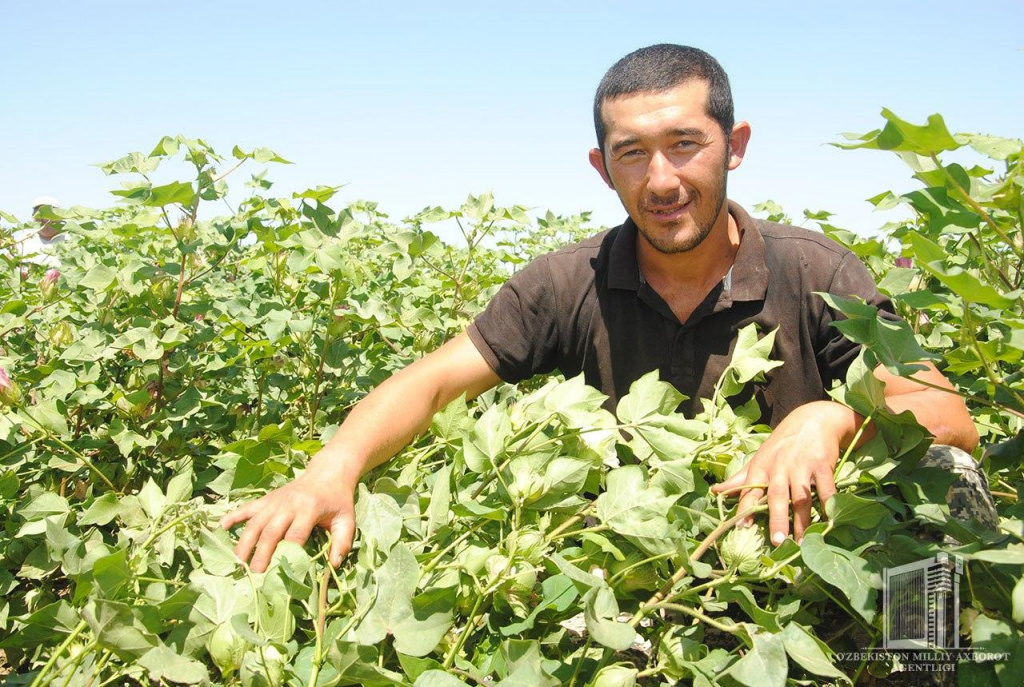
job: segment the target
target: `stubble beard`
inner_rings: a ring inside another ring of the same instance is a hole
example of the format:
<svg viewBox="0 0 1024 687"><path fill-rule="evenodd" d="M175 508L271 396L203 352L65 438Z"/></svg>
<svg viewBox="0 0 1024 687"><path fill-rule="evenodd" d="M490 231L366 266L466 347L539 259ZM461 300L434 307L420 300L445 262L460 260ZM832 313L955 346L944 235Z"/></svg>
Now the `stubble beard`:
<svg viewBox="0 0 1024 687"><path fill-rule="evenodd" d="M728 170L727 165L723 163L717 195L711 199L711 211L706 214L694 215L693 220L696 226L695 232L680 239L673 239L669 236L680 227L689 218L684 218L680 221L666 227L660 232L653 231L639 223L636 223L639 232L654 249L663 254L672 254L689 252L700 246L710 234L726 200L727 176ZM651 205L669 205L675 202L651 202L657 199L651 198L642 202L639 209L642 217ZM702 198L695 193L689 201L700 211L699 204Z"/></svg>

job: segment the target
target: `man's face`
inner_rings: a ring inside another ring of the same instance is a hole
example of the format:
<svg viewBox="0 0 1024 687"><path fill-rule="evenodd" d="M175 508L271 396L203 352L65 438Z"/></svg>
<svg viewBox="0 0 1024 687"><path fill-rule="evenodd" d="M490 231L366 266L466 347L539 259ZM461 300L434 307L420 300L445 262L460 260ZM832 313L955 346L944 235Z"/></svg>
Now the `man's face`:
<svg viewBox="0 0 1024 687"><path fill-rule="evenodd" d="M740 164L749 134L749 126L744 122L738 122L729 138L707 113L708 88L706 82L694 80L666 91L625 96L605 101L601 109L607 129L604 156L597 148L591 151L589 160L609 186L613 188L646 241L661 253L678 253L693 250L706 238L724 211L727 172Z"/></svg>
<svg viewBox="0 0 1024 687"><path fill-rule="evenodd" d="M61 226L53 220L44 218L42 214L43 209L50 210L52 206L46 205L33 207L33 213L34 219L40 224L40 228L38 232L43 238L49 240L61 232Z"/></svg>

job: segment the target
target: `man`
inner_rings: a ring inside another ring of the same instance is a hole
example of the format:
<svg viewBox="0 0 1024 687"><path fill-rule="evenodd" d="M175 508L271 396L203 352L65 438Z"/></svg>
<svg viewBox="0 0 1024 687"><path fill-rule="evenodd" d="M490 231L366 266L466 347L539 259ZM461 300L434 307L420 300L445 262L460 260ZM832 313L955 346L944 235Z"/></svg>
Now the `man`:
<svg viewBox="0 0 1024 687"><path fill-rule="evenodd" d="M316 524L332 530L331 562L336 565L349 550L354 533L353 494L361 474L391 457L428 425L433 414L464 392L473 397L504 380L510 382L557 369L569 376L581 373L615 402L639 376L654 369L693 400L708 395L730 357L735 332L749 322L759 322L763 331L780 327L773 355L785 361L758 390L758 400L775 430L744 470L715 489L766 484L772 541L779 545L790 532L789 506L792 502L794 536L799 540L810 522L812 485L822 503L834 493L833 471L841 451L852 441L863 419L850 409L829 400L825 390L842 377L859 349L827 324L836 316L813 291L859 296L891 310L856 257L819 234L754 220L725 198L727 174L741 165L751 130L746 122L735 123L727 75L712 57L694 48L659 44L632 53L614 65L599 85L594 108L598 147L590 152L590 162L621 200L630 217L622 226L540 258L512 278L467 331L380 385L359 404L299 479L224 516L224 528L248 520L235 551L257 571L264 570L281 538L302 544ZM910 410L940 443L972 450L978 435L960 397L879 371L892 410ZM950 388L943 376L931 365L915 376L931 385ZM741 511L760 500L764 489L754 486L742 492Z"/></svg>
<svg viewBox="0 0 1024 687"><path fill-rule="evenodd" d="M59 222L43 217L42 212L59 206L59 201L55 198L46 196L37 198L33 201L33 218L39 225L38 229L33 228L25 229L16 233L14 237L17 247L17 252L25 261L49 267L59 267L59 261L52 251L52 247L66 240L68 236L62 232L62 228Z"/></svg>

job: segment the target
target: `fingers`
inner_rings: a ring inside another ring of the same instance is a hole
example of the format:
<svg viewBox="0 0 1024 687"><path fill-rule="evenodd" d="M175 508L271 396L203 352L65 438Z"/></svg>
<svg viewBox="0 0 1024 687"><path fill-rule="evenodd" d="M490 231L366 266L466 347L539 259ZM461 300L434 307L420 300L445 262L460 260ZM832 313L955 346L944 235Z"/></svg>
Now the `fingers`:
<svg viewBox="0 0 1024 687"><path fill-rule="evenodd" d="M749 463L728 479L718 484L712 486L712 491L716 493L734 489L747 483L747 476L749 469Z"/></svg>
<svg viewBox="0 0 1024 687"><path fill-rule="evenodd" d="M316 524L316 517L311 513L300 513L294 519L284 535L283 540L295 543L301 546L305 544Z"/></svg>
<svg viewBox="0 0 1024 687"><path fill-rule="evenodd" d="M259 499L238 507L222 517L219 522L220 526L224 529L228 529L241 522L248 520L260 510L263 503L263 499Z"/></svg>
<svg viewBox="0 0 1024 687"><path fill-rule="evenodd" d="M259 539L268 519L263 513L257 513L251 517L245 528L244 528L234 549L234 553L243 563L248 561L251 554Z"/></svg>
<svg viewBox="0 0 1024 687"><path fill-rule="evenodd" d="M282 540L291 523L290 515L279 516L270 521L263 529L257 542L250 566L254 572L264 572L268 566L278 543Z"/></svg>
<svg viewBox="0 0 1024 687"><path fill-rule="evenodd" d="M826 504L831 497L837 493L834 477L833 470L827 466L824 466L814 473L814 482L823 513Z"/></svg>
<svg viewBox="0 0 1024 687"><path fill-rule="evenodd" d="M786 472L776 471L768 481L768 490L769 529L772 543L777 546L782 544L789 533L790 478Z"/></svg>
<svg viewBox="0 0 1024 687"><path fill-rule="evenodd" d="M351 549L355 530L354 515L350 498L337 498L337 490L332 493L333 498L327 497L306 485L300 485L296 482L276 490L257 500L233 510L221 519L220 524L224 529L248 521L233 551L243 563L248 561L253 572L265 572L279 543L284 540L303 545L318 524L331 531L332 540L329 558L332 565L338 566Z"/></svg>
<svg viewBox="0 0 1024 687"><path fill-rule="evenodd" d="M343 513L333 520L330 527L332 537L329 558L330 564L335 567L339 566L342 560L351 550L355 529L354 519L350 513Z"/></svg>
<svg viewBox="0 0 1024 687"><path fill-rule="evenodd" d="M793 527L794 539L799 543L801 542L806 528L810 526L812 502L811 484L810 475L805 475L791 481L790 489L793 511Z"/></svg>

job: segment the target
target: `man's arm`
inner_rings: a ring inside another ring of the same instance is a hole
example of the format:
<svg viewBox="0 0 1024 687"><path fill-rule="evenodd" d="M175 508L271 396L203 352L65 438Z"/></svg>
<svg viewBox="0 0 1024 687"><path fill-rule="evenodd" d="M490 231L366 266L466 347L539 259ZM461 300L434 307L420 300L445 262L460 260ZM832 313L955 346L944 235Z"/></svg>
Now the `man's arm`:
<svg viewBox="0 0 1024 687"><path fill-rule="evenodd" d="M351 548L354 532L354 495L357 483L364 473L391 458L416 436L427 429L434 414L463 393L472 398L501 382L466 334L462 333L434 352L393 375L358 403L326 446L311 459L305 472L294 481L232 511L222 518L220 525L226 529L248 520L234 552L245 562L252 554L251 569L259 573L265 570L277 545L282 539L303 544L316 524L332 533L331 564L338 565Z"/></svg>
<svg viewBox="0 0 1024 687"><path fill-rule="evenodd" d="M794 539L800 541L811 520L812 486L817 490L819 501L824 504L836 491L833 473L839 456L854 440L865 419L847 406L831 401L816 401L799 407L781 422L747 465L733 477L713 487L715 493L747 485L767 485L767 489L755 486L743 491L739 504L739 512L753 508L767 491L771 538L774 544L781 544L789 532L789 504L792 503ZM954 388L932 364L926 363L926 369L915 373L910 379L893 375L880 366L875 371L876 378L885 383L885 395L889 409L895 412L910 411L921 425L934 435L936 443L956 446L970 452L977 445L978 435L966 406L960 396L945 390ZM875 436L875 427L870 423L860 437L858 445ZM914 379L940 388L936 389L917 383Z"/></svg>

